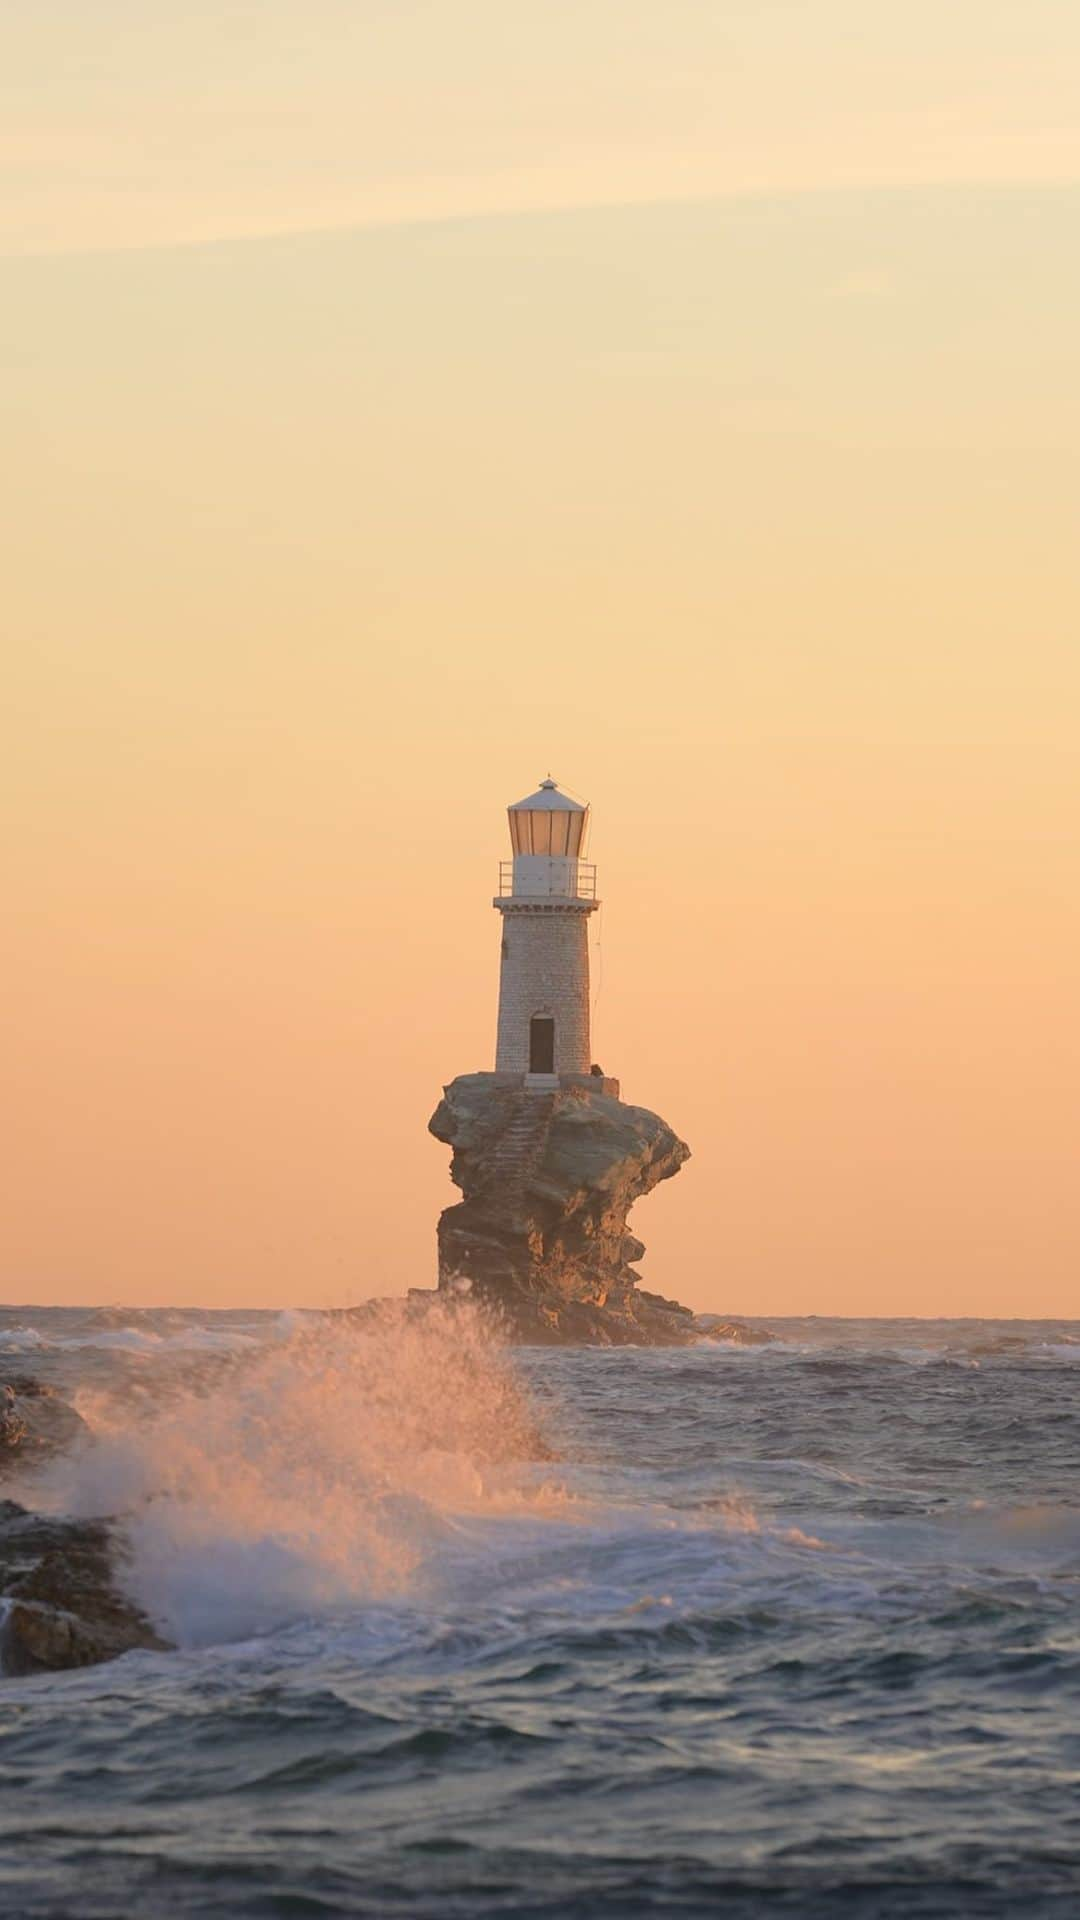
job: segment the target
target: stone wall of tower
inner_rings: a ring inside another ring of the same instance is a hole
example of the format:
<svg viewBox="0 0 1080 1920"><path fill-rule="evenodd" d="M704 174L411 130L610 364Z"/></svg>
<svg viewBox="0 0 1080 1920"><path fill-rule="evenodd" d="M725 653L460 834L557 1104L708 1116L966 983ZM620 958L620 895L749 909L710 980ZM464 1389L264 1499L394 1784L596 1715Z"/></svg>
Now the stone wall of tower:
<svg viewBox="0 0 1080 1920"><path fill-rule="evenodd" d="M496 1071L525 1073L529 1067L530 1021L535 1014L553 1016L556 1073L586 1073L591 1065L588 932L588 914L577 903L563 907L500 904L502 919L502 947L496 1059Z"/></svg>

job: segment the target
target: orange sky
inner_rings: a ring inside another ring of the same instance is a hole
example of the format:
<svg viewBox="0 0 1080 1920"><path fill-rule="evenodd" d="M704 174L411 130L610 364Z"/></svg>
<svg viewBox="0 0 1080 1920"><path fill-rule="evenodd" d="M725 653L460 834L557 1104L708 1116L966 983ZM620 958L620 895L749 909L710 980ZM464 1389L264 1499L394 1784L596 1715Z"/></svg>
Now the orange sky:
<svg viewBox="0 0 1080 1920"><path fill-rule="evenodd" d="M927 8L855 33L865 7L640 5L617 43L607 0L553 7L542 34L497 25L514 15L470 0L476 43L462 44L459 7L389 10L383 39L337 0L171 10L107 0L91 10L47 0L4 29L5 136L17 186L0 219L5 585L7 1199L0 1228L0 1296L9 1300L324 1304L431 1282L447 1155L424 1131L444 1079L492 1063L499 928L489 900L507 840L503 807L548 771L592 800L600 888L594 1053L630 1099L658 1107L695 1150L688 1170L639 1209L647 1283L705 1309L769 1312L1076 1314L1080 1310L1078 786L1077 503L1080 162L1062 75L1080 50L1072 14L1049 5Z"/></svg>

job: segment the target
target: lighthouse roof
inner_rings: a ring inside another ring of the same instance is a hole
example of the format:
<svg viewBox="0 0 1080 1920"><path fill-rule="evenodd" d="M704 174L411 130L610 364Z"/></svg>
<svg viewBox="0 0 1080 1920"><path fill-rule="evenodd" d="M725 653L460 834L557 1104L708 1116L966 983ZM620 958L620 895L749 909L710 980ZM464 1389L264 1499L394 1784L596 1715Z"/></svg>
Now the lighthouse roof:
<svg viewBox="0 0 1080 1920"><path fill-rule="evenodd" d="M509 812L519 812L560 811L585 814L588 810L587 806L571 798L559 790L555 781L549 777L542 781L538 790L520 801L511 804Z"/></svg>

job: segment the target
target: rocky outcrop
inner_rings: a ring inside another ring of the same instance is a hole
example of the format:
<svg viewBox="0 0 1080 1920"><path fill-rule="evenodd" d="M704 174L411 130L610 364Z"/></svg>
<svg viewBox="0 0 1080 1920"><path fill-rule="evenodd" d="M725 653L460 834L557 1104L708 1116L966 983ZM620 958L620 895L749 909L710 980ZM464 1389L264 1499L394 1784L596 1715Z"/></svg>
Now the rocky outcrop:
<svg viewBox="0 0 1080 1920"><path fill-rule="evenodd" d="M49 1517L31 1512L11 1500L0 1501L0 1671L12 1676L83 1666L108 1660L135 1648L165 1647L142 1612L121 1594L114 1583L114 1570L122 1549L111 1525L107 1521Z"/></svg>
<svg viewBox="0 0 1080 1920"><path fill-rule="evenodd" d="M0 1500L0 1672L12 1676L96 1664L138 1647L163 1647L146 1617L119 1591L114 1574L123 1557L123 1542L110 1522L38 1514L12 1500ZM23 1373L0 1380L0 1473L23 1474L89 1439L85 1422L54 1388Z"/></svg>
<svg viewBox="0 0 1080 1920"><path fill-rule="evenodd" d="M776 1336L767 1330L739 1321L723 1320L716 1316L699 1315L697 1323L702 1336L711 1342L749 1346L775 1344Z"/></svg>
<svg viewBox="0 0 1080 1920"><path fill-rule="evenodd" d="M73 1446L88 1436L88 1430L80 1415L51 1387L27 1375L20 1374L0 1378L0 1476L16 1468L32 1467Z"/></svg>
<svg viewBox="0 0 1080 1920"><path fill-rule="evenodd" d="M698 1338L691 1310L641 1288L634 1266L645 1250L626 1225L631 1206L660 1182L675 1175L690 1151L658 1115L582 1083L565 1083L540 1093L490 1073L455 1078L429 1123L435 1137L453 1147L451 1174L464 1199L443 1213L438 1228L440 1290L466 1287L498 1315L511 1337L529 1343L685 1345Z"/></svg>

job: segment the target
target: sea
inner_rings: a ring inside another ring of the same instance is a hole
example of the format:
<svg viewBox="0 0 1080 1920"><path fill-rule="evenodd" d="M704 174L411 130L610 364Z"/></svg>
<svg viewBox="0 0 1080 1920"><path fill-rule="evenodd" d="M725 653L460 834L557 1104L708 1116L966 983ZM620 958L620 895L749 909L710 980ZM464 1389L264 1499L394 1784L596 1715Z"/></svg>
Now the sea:
<svg viewBox="0 0 1080 1920"><path fill-rule="evenodd" d="M89 1428L85 1445L2 1491L41 1508L122 1517L125 1585L174 1645L90 1669L0 1681L0 1913L66 1920L352 1916L366 1920L630 1920L637 1916L808 1916L828 1920L1080 1916L1080 1322L789 1319L756 1321L776 1338L754 1347L709 1334L692 1350L505 1349L463 1304L422 1318L242 1312L6 1309L0 1312L0 1373L30 1372L68 1395Z"/></svg>

